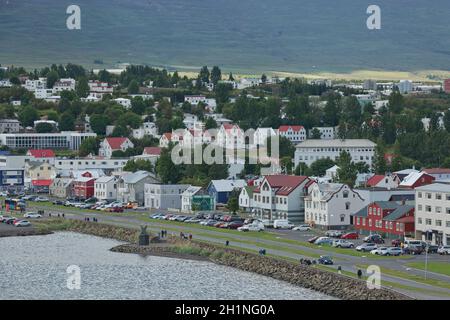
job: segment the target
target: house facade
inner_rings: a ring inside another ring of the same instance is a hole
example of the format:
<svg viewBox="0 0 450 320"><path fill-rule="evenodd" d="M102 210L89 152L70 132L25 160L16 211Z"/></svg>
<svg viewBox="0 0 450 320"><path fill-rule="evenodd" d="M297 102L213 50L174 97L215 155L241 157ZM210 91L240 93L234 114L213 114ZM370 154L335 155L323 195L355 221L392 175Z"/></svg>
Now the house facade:
<svg viewBox="0 0 450 320"><path fill-rule="evenodd" d="M95 180L94 189L94 197L95 197L100 200L104 200L109 201L118 199L117 198L117 178L114 176L103 176Z"/></svg>
<svg viewBox="0 0 450 320"><path fill-rule="evenodd" d="M308 195L305 199L305 223L324 229L343 229L352 224L352 218L351 214L361 209L364 205L364 199L355 191L347 185L339 183L321 183L313 182L308 189Z"/></svg>
<svg viewBox="0 0 450 320"><path fill-rule="evenodd" d="M68 198L73 196L73 179L71 178L55 178L50 186L49 193L52 196L64 199Z"/></svg>
<svg viewBox="0 0 450 320"><path fill-rule="evenodd" d="M147 171L139 171L132 173L123 173L119 178L117 182L117 200L121 201L125 203L132 202L137 202L139 206L143 206L145 203L145 184L160 183L157 179Z"/></svg>
<svg viewBox="0 0 450 320"><path fill-rule="evenodd" d="M114 151L125 151L129 148L133 148L135 146L134 145L128 138L124 137L108 137L103 140L100 145L99 152L99 156L109 158L111 158Z"/></svg>
<svg viewBox="0 0 450 320"><path fill-rule="evenodd" d="M145 184L145 207L152 209L164 209L181 210L182 206L182 195L184 191L189 188L189 185L173 184L175 185L159 184Z"/></svg>
<svg viewBox="0 0 450 320"><path fill-rule="evenodd" d="M239 206L240 210L247 212L252 212L253 210L254 205L253 200L253 190L256 188L253 186L247 186L243 188L242 188L240 193L239 196Z"/></svg>
<svg viewBox="0 0 450 320"><path fill-rule="evenodd" d="M232 192L240 192L241 189L246 186L245 180L239 179L232 179L228 180L212 180L208 186L207 189L208 194L214 199L216 204L226 204Z"/></svg>
<svg viewBox="0 0 450 320"><path fill-rule="evenodd" d="M278 128L278 134L290 140L291 142L295 144L306 140L306 130L303 126L297 125L283 125Z"/></svg>
<svg viewBox="0 0 450 320"><path fill-rule="evenodd" d="M366 183L367 187L377 187L391 189L397 188L401 182L398 176L394 175L373 175L372 177L368 179Z"/></svg>
<svg viewBox="0 0 450 320"><path fill-rule="evenodd" d="M183 212L190 213L194 211L192 197L201 191L199 190L202 190L202 188L197 186L189 186L181 195L181 211Z"/></svg>

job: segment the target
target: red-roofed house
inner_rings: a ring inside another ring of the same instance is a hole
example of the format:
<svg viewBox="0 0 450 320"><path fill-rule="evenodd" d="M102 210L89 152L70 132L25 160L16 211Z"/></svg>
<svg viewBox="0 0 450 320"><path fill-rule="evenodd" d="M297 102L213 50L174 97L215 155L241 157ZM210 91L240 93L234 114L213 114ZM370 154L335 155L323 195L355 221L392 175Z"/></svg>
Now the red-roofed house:
<svg viewBox="0 0 450 320"><path fill-rule="evenodd" d="M77 178L73 180L73 195L78 198L83 199L88 199L94 196L95 186L95 178L91 177L89 175L87 176L82 176Z"/></svg>
<svg viewBox="0 0 450 320"><path fill-rule="evenodd" d="M159 156L161 153L162 148L158 147L145 147L143 153L143 155L154 156Z"/></svg>
<svg viewBox="0 0 450 320"><path fill-rule="evenodd" d="M401 188L405 188L414 189L418 187L430 184L434 182L435 179L436 178L424 172L412 172L406 176L402 181L399 186Z"/></svg>
<svg viewBox="0 0 450 320"><path fill-rule="evenodd" d="M132 148L135 146L134 145L128 138L124 137L108 137L103 140L100 145L99 152L99 156L101 156L107 158L111 158L113 152L116 151L124 151L128 149L128 148Z"/></svg>
<svg viewBox="0 0 450 320"><path fill-rule="evenodd" d="M288 139L293 143L298 143L306 140L306 131L304 127L299 125L283 125L279 127L278 131L279 135L287 138Z"/></svg>
<svg viewBox="0 0 450 320"><path fill-rule="evenodd" d="M277 219L288 219L292 222L300 223L304 221L304 197L306 196L307 190L306 186L310 180L307 176L272 175L264 176L264 177L260 184L253 192L253 204L255 212L261 219L268 219L272 220Z"/></svg>
<svg viewBox="0 0 450 320"><path fill-rule="evenodd" d="M217 134L216 143L222 147L228 149L241 149L245 147L245 137L244 132L238 125L232 124L224 124L218 129Z"/></svg>
<svg viewBox="0 0 450 320"><path fill-rule="evenodd" d="M50 185L52 184L53 180L49 179L50 180L32 180L32 186L33 192L38 193L49 193Z"/></svg>
<svg viewBox="0 0 450 320"><path fill-rule="evenodd" d="M397 175L375 175L373 176L367 180L367 184L366 182L367 187L377 187L390 189L397 188L401 182Z"/></svg>
<svg viewBox="0 0 450 320"><path fill-rule="evenodd" d="M36 161L50 163L54 164L54 160L56 156L53 150L49 149L29 149L26 155L35 158L32 160Z"/></svg>
<svg viewBox="0 0 450 320"><path fill-rule="evenodd" d="M424 169L421 171L433 177L437 180L450 180L450 169L446 168L430 168L426 169Z"/></svg>

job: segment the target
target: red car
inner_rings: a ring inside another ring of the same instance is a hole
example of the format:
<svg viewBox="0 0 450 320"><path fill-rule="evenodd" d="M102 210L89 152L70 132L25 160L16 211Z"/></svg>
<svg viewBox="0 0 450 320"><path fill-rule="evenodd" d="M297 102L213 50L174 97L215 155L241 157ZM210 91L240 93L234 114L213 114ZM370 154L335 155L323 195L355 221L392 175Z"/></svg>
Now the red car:
<svg viewBox="0 0 450 320"><path fill-rule="evenodd" d="M314 243L319 237L320 236L315 236L307 240L309 243Z"/></svg>
<svg viewBox="0 0 450 320"><path fill-rule="evenodd" d="M234 222L230 222L227 226L228 229L236 229L243 226L244 224L243 222L235 221Z"/></svg>
<svg viewBox="0 0 450 320"><path fill-rule="evenodd" d="M357 239L359 238L359 234L355 232L350 232L345 234L340 237L342 239Z"/></svg>
<svg viewBox="0 0 450 320"><path fill-rule="evenodd" d="M400 246L402 242L401 239L395 239L391 241L391 245L395 247L399 247Z"/></svg>
<svg viewBox="0 0 450 320"><path fill-rule="evenodd" d="M113 207L109 209L109 212L114 212L119 213L124 212L124 211L123 207Z"/></svg>

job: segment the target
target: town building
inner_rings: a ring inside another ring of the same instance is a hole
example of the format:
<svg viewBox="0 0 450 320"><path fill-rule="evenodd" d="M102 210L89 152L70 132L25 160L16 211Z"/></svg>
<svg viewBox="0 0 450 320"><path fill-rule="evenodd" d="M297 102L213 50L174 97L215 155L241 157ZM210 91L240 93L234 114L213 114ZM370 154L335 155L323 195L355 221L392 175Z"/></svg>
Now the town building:
<svg viewBox="0 0 450 320"><path fill-rule="evenodd" d="M217 136L215 142L219 146L226 149L230 149L237 150L245 148L245 137L244 132L238 125L228 124L223 124L217 132Z"/></svg>
<svg viewBox="0 0 450 320"><path fill-rule="evenodd" d="M400 93L405 94L412 92L413 88L413 84L412 81L408 80L401 80L397 85L397 87Z"/></svg>
<svg viewBox="0 0 450 320"><path fill-rule="evenodd" d="M418 187L415 190L415 196L416 200L415 207L415 219L416 239L427 240L434 244L450 245L450 184L434 183Z"/></svg>
<svg viewBox="0 0 450 320"><path fill-rule="evenodd" d="M196 186L189 186L181 195L181 212L192 213L194 210L192 203L193 204L192 200L193 196L200 192L203 188Z"/></svg>
<svg viewBox="0 0 450 320"><path fill-rule="evenodd" d="M131 108L131 100L127 98L115 98L117 99L113 99L111 100L122 106L126 108L127 109Z"/></svg>
<svg viewBox="0 0 450 320"><path fill-rule="evenodd" d="M216 204L227 204L230 195L234 192L239 193L242 188L246 186L245 180L241 179L233 179L227 180L223 179L221 180L211 180L211 181L206 189L208 193L214 200Z"/></svg>
<svg viewBox="0 0 450 320"><path fill-rule="evenodd" d="M119 178L117 182L117 199L125 203L132 202L136 202L139 206L143 206L145 203L145 184L160 183L153 175L146 171L138 171L133 173L123 173Z"/></svg>
<svg viewBox="0 0 450 320"><path fill-rule="evenodd" d="M277 135L277 132L272 128L268 127L266 128L257 128L254 133L253 144L256 145L262 145L262 146L266 145L268 137L272 137Z"/></svg>
<svg viewBox="0 0 450 320"><path fill-rule="evenodd" d="M367 180L366 185L368 187L378 187L382 188L393 189L398 187L401 181L399 177L395 175L387 174L389 175L374 175Z"/></svg>
<svg viewBox="0 0 450 320"><path fill-rule="evenodd" d="M446 168L426 168L428 169L424 169L421 171L435 178L435 181L449 181L450 179L450 169Z"/></svg>
<svg viewBox="0 0 450 320"><path fill-rule="evenodd" d="M59 133L10 133L0 134L0 144L6 146L11 149L65 149L78 150L83 141L88 138L96 137L96 133L84 133L68 131L64 131Z"/></svg>
<svg viewBox="0 0 450 320"><path fill-rule="evenodd" d="M112 94L114 90L114 88L106 82L94 81L93 82L92 80L88 82L90 95L100 99L102 98L104 94Z"/></svg>
<svg viewBox="0 0 450 320"><path fill-rule="evenodd" d="M334 127L314 127L310 130L309 131L309 138L313 138L314 129L315 130L317 130L320 134L320 139L326 140L330 140L335 139L335 131Z"/></svg>
<svg viewBox="0 0 450 320"><path fill-rule="evenodd" d="M20 131L20 124L19 120L15 119L0 119L0 133L16 133Z"/></svg>
<svg viewBox="0 0 450 320"><path fill-rule="evenodd" d="M145 207L152 209L175 210L181 210L182 199L182 195L185 190L189 187L189 185L177 184L145 184Z"/></svg>
<svg viewBox="0 0 450 320"><path fill-rule="evenodd" d="M361 234L370 234L375 233L380 235L385 238L402 238L414 236L414 213L415 209L413 205L408 205L391 201L379 201L368 204L353 215L354 227Z"/></svg>
<svg viewBox="0 0 450 320"><path fill-rule="evenodd" d="M30 157L33 161L46 163L53 164L55 160L56 156L53 150L49 149L29 149L26 155Z"/></svg>
<svg viewBox="0 0 450 320"><path fill-rule="evenodd" d="M77 198L86 200L94 196L94 192L95 178L88 175L83 176L75 178L73 181L73 196Z"/></svg>
<svg viewBox="0 0 450 320"><path fill-rule="evenodd" d="M266 175L262 180L258 186L253 190L253 197L254 213L258 218L271 220L280 219L287 219L294 223L299 223L304 221L304 199L307 194L307 184L311 181L308 177L304 176L272 175Z"/></svg>
<svg viewBox="0 0 450 320"><path fill-rule="evenodd" d="M364 205L364 199L354 190L347 185L339 183L319 183L315 182L308 186L308 196L305 197L305 223L324 229L343 229L352 224L352 218L351 214L361 209Z"/></svg>
<svg viewBox="0 0 450 320"><path fill-rule="evenodd" d="M444 82L444 89L445 93L446 93L450 94L450 77L449 79L445 79Z"/></svg>
<svg viewBox="0 0 450 320"><path fill-rule="evenodd" d="M407 188L414 189L420 186L421 186L433 183L435 179L434 177L424 172L412 172L405 177L404 177L399 186L401 188Z"/></svg>
<svg viewBox="0 0 450 320"><path fill-rule="evenodd" d="M114 151L125 151L129 148L133 148L135 146L134 145L128 138L124 137L106 137L100 144L99 152L99 156L109 158L111 158Z"/></svg>
<svg viewBox="0 0 450 320"><path fill-rule="evenodd" d="M146 136L158 136L158 129L155 123L153 122L144 122L140 128L134 129L133 130L132 134L135 139L141 139L145 137Z"/></svg>
<svg viewBox="0 0 450 320"><path fill-rule="evenodd" d="M49 194L54 197L65 199L74 196L72 195L73 187L73 179L71 178L62 178L56 177L58 178L53 179L49 189Z"/></svg>
<svg viewBox="0 0 450 320"><path fill-rule="evenodd" d="M100 200L104 200L109 201L118 199L117 198L117 177L113 176L103 176L95 180L94 189L94 197Z"/></svg>
<svg viewBox="0 0 450 320"><path fill-rule="evenodd" d="M58 94L64 91L74 91L76 86L76 82L75 79L69 78L63 78L54 83L53 90L53 94Z"/></svg>
<svg viewBox="0 0 450 320"><path fill-rule="evenodd" d="M71 159L57 158L55 161L55 166L58 171L96 170L101 170L108 174L112 172L118 171L122 171L123 167L125 166L129 159L127 158L118 158L108 159L101 157L88 157L84 158L77 158Z"/></svg>
<svg viewBox="0 0 450 320"><path fill-rule="evenodd" d="M241 189L241 191L239 195L239 206L240 210L247 212L252 212L253 210L254 205L253 196L253 192L255 188L255 186L245 186L245 187Z"/></svg>
<svg viewBox="0 0 450 320"><path fill-rule="evenodd" d="M370 167L372 167L376 144L369 140L365 139L350 139L342 140L338 139L328 140L310 139L297 144L294 158L295 166L302 162L309 166L317 160L322 159L329 158L335 162L343 150L349 153L353 162L364 162Z"/></svg>
<svg viewBox="0 0 450 320"><path fill-rule="evenodd" d="M303 126L297 125L283 125L278 128L278 133L279 135L288 139L294 144L299 143L306 140L306 130Z"/></svg>

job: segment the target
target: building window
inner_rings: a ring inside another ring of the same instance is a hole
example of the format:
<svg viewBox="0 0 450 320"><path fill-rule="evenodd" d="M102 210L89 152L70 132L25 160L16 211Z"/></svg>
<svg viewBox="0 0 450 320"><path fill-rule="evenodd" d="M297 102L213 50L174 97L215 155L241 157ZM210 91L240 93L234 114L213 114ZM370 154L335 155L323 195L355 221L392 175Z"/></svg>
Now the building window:
<svg viewBox="0 0 450 320"><path fill-rule="evenodd" d="M425 223L426 221L426 225L432 225L432 220L430 219L426 219Z"/></svg>
<svg viewBox="0 0 450 320"><path fill-rule="evenodd" d="M442 199L442 195L440 193L436 193L435 198L436 196L436 200L441 200Z"/></svg>
<svg viewBox="0 0 450 320"><path fill-rule="evenodd" d="M418 220L418 224L422 224L422 218L419 217Z"/></svg>
<svg viewBox="0 0 450 320"><path fill-rule="evenodd" d="M436 220L435 223L435 225L439 227L442 226L442 220Z"/></svg>

